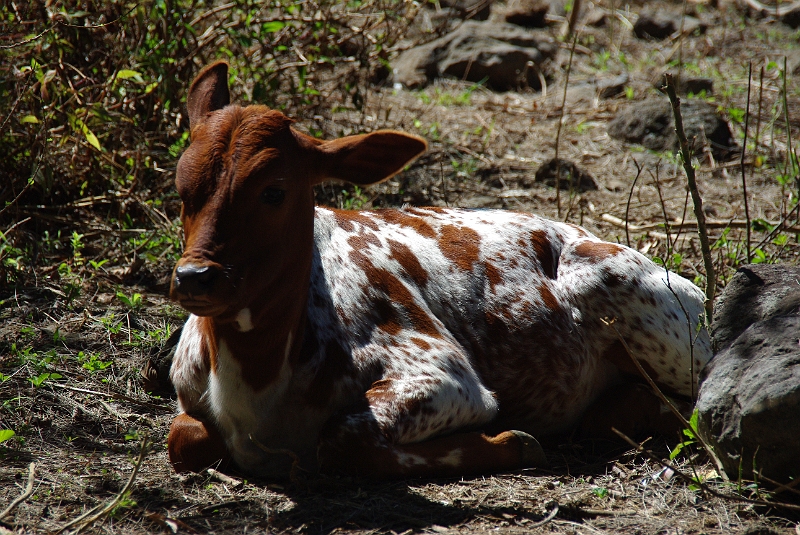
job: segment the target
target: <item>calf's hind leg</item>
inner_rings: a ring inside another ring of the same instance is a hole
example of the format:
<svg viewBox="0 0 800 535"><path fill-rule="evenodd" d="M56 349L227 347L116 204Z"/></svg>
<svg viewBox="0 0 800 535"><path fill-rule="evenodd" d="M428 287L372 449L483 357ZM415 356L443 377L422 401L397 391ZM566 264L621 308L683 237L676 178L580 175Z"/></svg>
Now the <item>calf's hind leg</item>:
<svg viewBox="0 0 800 535"><path fill-rule="evenodd" d="M488 436L473 430L491 422L497 413L497 402L460 354L440 354L428 360L425 354L415 356L415 376L403 376L396 370L387 372L387 378L375 382L366 393L367 409L349 413L333 421L321 435L318 452L321 470L336 470L368 477L443 477L495 472L544 465L546 461L543 450L534 438L520 431L507 431L494 436Z"/></svg>

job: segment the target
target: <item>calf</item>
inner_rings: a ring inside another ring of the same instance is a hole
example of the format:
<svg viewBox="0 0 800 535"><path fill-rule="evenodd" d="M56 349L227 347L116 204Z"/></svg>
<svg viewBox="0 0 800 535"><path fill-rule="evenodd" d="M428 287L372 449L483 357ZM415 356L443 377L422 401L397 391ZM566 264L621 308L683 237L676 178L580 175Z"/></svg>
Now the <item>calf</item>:
<svg viewBox="0 0 800 535"><path fill-rule="evenodd" d="M171 296L191 313L178 345L171 373L182 413L173 422L168 441L171 462L177 471L197 470L221 460L231 460L244 472L270 477L286 476L292 468L334 470L377 477L465 475L535 466L546 461L534 436L573 429L592 402L604 396L587 429L600 427L597 415L630 418L640 408L627 397L637 389L633 365L605 317L616 317L616 326L650 375L665 391L686 396L693 390L694 376L711 357L707 332L700 324L704 296L693 284L658 267L633 249L601 241L581 228L523 213L431 208L348 212L314 207L313 185L332 178L364 186L380 182L399 172L427 148L424 140L401 132L381 131L323 142L296 131L283 113L266 107L229 105L226 63L217 63L200 72L187 96L192 142L179 161L176 183L181 199L186 248L173 273Z"/></svg>

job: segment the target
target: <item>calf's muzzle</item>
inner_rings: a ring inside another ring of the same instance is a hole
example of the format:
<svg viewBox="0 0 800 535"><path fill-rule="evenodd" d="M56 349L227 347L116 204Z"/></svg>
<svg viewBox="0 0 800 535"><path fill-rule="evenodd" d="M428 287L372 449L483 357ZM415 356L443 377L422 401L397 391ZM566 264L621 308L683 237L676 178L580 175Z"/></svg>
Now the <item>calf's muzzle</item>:
<svg viewBox="0 0 800 535"><path fill-rule="evenodd" d="M172 290L173 296L179 299L190 296L194 298L206 296L211 292L218 278L221 271L219 267L211 265L200 266L195 264L188 263L177 266L174 272L172 280Z"/></svg>

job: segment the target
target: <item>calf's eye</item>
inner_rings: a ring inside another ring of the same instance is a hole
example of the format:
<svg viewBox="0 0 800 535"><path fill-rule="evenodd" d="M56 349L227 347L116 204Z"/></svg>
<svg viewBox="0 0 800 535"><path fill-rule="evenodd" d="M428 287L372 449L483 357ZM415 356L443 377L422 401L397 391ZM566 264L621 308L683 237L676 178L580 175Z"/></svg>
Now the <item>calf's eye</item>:
<svg viewBox="0 0 800 535"><path fill-rule="evenodd" d="M261 194L261 198L262 202L268 205L275 206L279 206L283 201L285 197L285 191L281 189L272 187L267 187Z"/></svg>

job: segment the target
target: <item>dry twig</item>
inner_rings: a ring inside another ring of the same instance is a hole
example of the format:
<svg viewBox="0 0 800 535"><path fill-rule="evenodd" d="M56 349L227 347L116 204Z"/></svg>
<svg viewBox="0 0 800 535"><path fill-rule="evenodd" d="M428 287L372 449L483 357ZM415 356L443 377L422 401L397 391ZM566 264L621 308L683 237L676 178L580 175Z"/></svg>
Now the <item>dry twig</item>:
<svg viewBox="0 0 800 535"><path fill-rule="evenodd" d="M107 516L114 510L128 493L132 487L138 473L149 450L151 444L149 438L149 434L142 439L140 447L140 452L129 479L114 499L104 506L100 505L96 506L77 518L69 522L56 531L53 535L57 535L62 532L75 526L78 526L74 533L78 533L98 520Z"/></svg>
<svg viewBox="0 0 800 535"><path fill-rule="evenodd" d="M8 515L19 505L29 498L33 493L33 487L35 479L35 463L31 462L29 466L29 473L26 487L22 494L10 503L0 514L0 519L4 518Z"/></svg>
<svg viewBox="0 0 800 535"><path fill-rule="evenodd" d="M617 328L615 324L615 319L609 319L601 318L601 321L613 329L618 339L633 362L640 374L648 383L654 392L669 409L679 420L686 430L691 428L690 424L674 405L663 393L655 382L644 369L635 356ZM695 433L698 442L703 448L715 464L717 471L724 480L727 480L722 463L711 448L699 434ZM617 434L621 433L615 430ZM694 381L694 376L691 380Z"/></svg>
<svg viewBox="0 0 800 535"><path fill-rule="evenodd" d="M683 166L687 176L688 184L692 197L695 214L697 222L702 254L706 271L706 301L705 305L707 324L711 322L713 310L713 304L716 288L716 278L705 221L705 216L702 205L702 200L697 186L694 169L692 163L692 156L683 126L683 122L680 107L680 100L676 93L675 84L670 74L665 74L667 92L672 106L675 122L675 129L680 145L683 162Z"/></svg>

